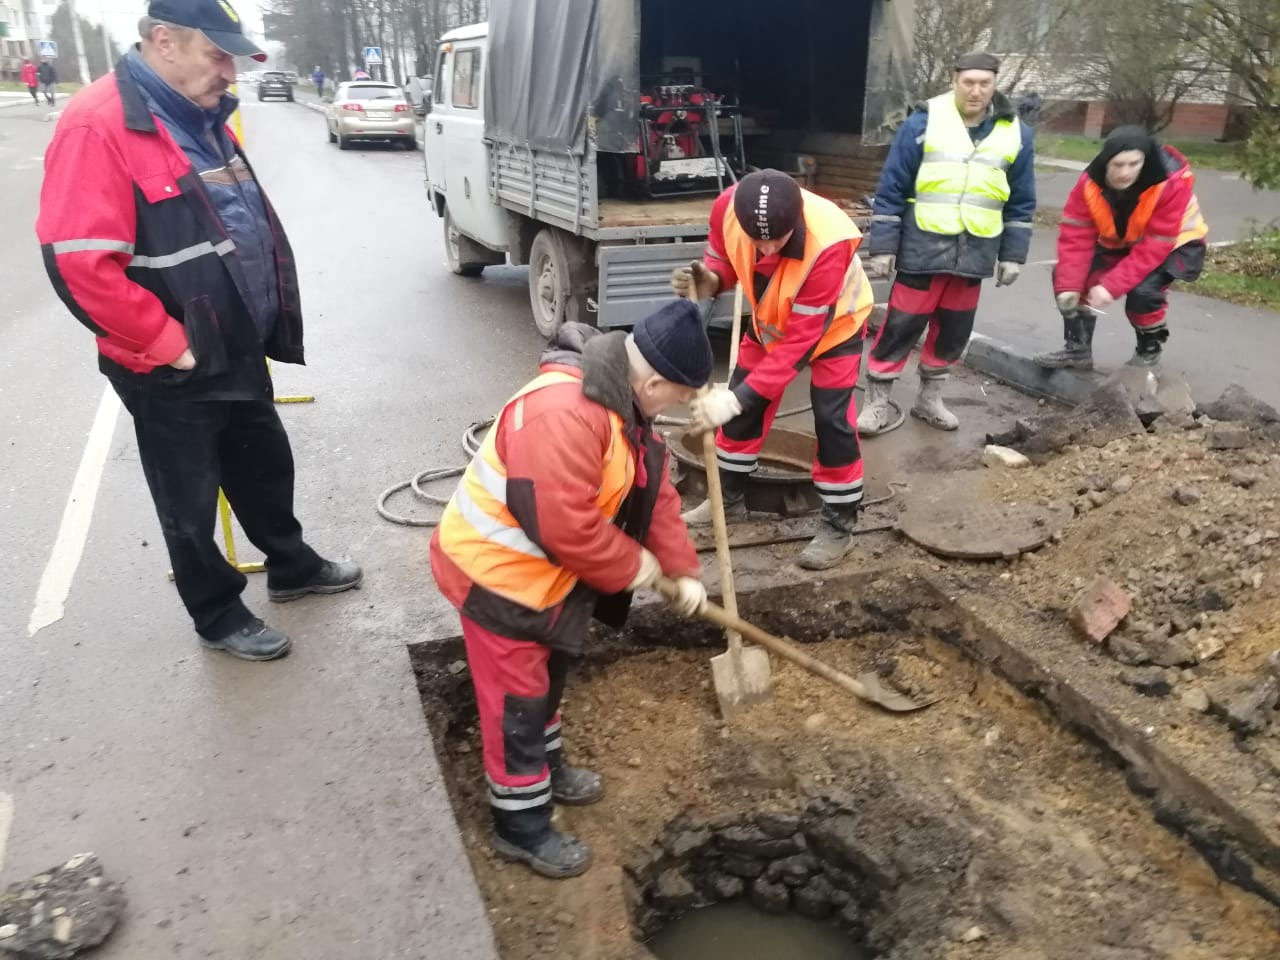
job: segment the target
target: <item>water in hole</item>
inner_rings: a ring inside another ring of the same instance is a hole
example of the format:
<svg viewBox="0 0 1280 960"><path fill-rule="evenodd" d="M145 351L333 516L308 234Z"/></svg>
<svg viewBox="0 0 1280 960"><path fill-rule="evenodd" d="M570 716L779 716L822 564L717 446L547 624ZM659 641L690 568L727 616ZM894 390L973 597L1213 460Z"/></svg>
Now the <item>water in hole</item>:
<svg viewBox="0 0 1280 960"><path fill-rule="evenodd" d="M781 960L785 958L803 958L807 960L871 960L872 954L852 943L848 937L827 924L810 920L795 914L771 915L758 910L741 900L694 910L670 924L645 944L659 960Z"/></svg>

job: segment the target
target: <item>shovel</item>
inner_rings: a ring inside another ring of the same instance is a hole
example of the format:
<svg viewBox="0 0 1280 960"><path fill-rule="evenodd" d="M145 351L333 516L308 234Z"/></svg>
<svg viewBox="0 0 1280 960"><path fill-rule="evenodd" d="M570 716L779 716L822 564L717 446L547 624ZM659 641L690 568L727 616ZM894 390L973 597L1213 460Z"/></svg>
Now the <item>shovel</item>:
<svg viewBox="0 0 1280 960"><path fill-rule="evenodd" d="M807 654L788 641L770 634L711 602L707 602L698 616L728 631L731 638L744 636L760 646L746 650L765 656L764 648L843 689L864 701L875 704L891 712L903 713L921 710L937 702L941 697L934 697L924 701L917 701L885 685L875 672L864 672L855 678ZM678 588L672 580L662 577L656 583L656 590L671 601L678 597ZM713 659L713 672L716 660L729 655L723 654ZM717 694L720 695L719 675L717 675Z"/></svg>

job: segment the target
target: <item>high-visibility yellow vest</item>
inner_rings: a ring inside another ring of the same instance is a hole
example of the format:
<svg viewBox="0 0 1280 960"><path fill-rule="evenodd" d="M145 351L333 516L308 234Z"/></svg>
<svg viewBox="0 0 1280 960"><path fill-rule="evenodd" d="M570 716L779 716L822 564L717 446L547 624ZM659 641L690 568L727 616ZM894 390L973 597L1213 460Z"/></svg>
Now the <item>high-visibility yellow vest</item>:
<svg viewBox="0 0 1280 960"><path fill-rule="evenodd" d="M803 259L781 258L762 297L757 299L753 280L757 255L751 239L741 227L731 203L725 212L723 228L727 254L752 309L753 327L758 340L768 352L785 336L791 313L827 313L834 306L831 323L812 354L815 358L858 333L874 305L873 292L855 252L861 237L860 231L835 203L802 189L805 232ZM837 303L817 306L796 306L794 302L819 255L840 242L849 246L851 260Z"/></svg>
<svg viewBox="0 0 1280 960"><path fill-rule="evenodd" d="M966 232L977 237L987 238L999 236L1003 231L1003 208L1010 195L1007 172L1021 149L1020 121L1016 118L997 120L991 133L978 144L974 145L951 91L928 100L928 118L923 146L924 151L915 186L915 223L921 231L954 236Z"/></svg>
<svg viewBox="0 0 1280 960"><path fill-rule="evenodd" d="M506 430L522 430L525 399L537 389L582 379L568 372L552 371L540 374L510 399L489 431L447 505L437 526L441 550L473 581L508 600L535 611L545 610L563 601L579 580L576 574L552 562L519 525L507 506L507 471L498 454L496 440L499 424L506 422ZM604 517L612 523L635 481L635 464L620 415L610 409L611 439L602 464L602 481L594 502Z"/></svg>

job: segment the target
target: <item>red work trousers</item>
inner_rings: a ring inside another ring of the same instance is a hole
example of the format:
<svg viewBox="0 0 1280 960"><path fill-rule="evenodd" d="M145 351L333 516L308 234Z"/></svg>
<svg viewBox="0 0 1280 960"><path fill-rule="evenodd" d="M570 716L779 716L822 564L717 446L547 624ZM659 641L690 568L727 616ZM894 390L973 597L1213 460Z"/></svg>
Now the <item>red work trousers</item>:
<svg viewBox="0 0 1280 960"><path fill-rule="evenodd" d="M891 291L887 315L877 334L868 363L868 375L875 380L892 380L898 378L905 368L911 351L927 327L928 333L921 351L919 374L922 378L945 377L961 357L972 333L981 284L979 279L947 274L911 274L899 272Z"/></svg>
<svg viewBox="0 0 1280 960"><path fill-rule="evenodd" d="M516 640L491 632L463 615L461 621L468 662L476 695L483 746L483 758L491 805L498 811L526 811L552 804L548 753L562 748L560 706L570 657L541 643Z"/></svg>
<svg viewBox="0 0 1280 960"><path fill-rule="evenodd" d="M811 395L818 446L812 469L813 481L824 503L834 505L857 505L863 498L863 467L856 425L857 418L854 395L862 353L863 338L860 333L810 361ZM782 400L780 393L761 409L746 411L718 430L716 442L718 464L722 470L748 474L757 469L759 455ZM750 336L744 336L740 344L737 364L730 378L730 387L740 384L766 356L763 346Z"/></svg>

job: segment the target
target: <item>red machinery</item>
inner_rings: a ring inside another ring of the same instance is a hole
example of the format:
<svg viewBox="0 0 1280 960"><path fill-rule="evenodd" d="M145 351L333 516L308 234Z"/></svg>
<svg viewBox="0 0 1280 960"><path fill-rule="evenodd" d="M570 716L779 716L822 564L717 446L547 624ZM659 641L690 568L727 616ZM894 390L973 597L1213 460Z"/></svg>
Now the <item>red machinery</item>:
<svg viewBox="0 0 1280 960"><path fill-rule="evenodd" d="M736 179L746 169L740 110L737 106L724 104L716 94L691 84L670 83L656 86L640 97L640 133L637 154L629 177L648 195L712 192L723 189L726 178ZM721 153L720 118L731 119L733 127L734 147L727 157Z"/></svg>

